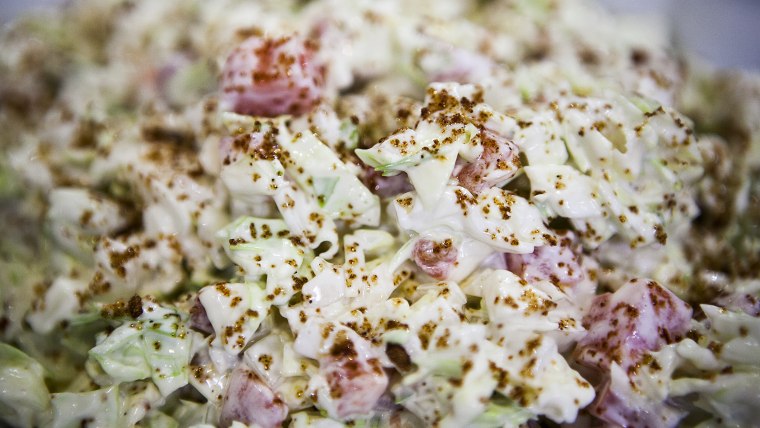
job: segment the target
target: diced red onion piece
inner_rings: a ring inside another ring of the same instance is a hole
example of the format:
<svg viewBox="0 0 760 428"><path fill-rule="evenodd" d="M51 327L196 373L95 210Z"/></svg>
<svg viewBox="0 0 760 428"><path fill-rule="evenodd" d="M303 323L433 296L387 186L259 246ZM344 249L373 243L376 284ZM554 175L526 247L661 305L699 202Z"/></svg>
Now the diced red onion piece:
<svg viewBox="0 0 760 428"><path fill-rule="evenodd" d="M210 334L214 333L213 327L202 304L196 296L193 307L190 309L190 313L189 326L194 329L203 333Z"/></svg>
<svg viewBox="0 0 760 428"><path fill-rule="evenodd" d="M712 302L717 305L730 310L741 311L751 316L756 317L760 314L760 300L756 297L750 294L745 294L738 293L734 294L719 296Z"/></svg>
<svg viewBox="0 0 760 428"><path fill-rule="evenodd" d="M362 170L361 179L367 188L373 193L383 198L389 198L413 190L412 186L407 176L404 172L391 176L384 176L373 168L365 165Z"/></svg>

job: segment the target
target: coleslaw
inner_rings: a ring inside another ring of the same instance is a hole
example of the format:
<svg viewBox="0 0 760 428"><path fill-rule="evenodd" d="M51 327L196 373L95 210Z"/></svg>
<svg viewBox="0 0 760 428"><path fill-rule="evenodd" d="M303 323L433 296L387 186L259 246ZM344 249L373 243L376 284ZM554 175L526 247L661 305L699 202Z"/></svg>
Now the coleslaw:
<svg viewBox="0 0 760 428"><path fill-rule="evenodd" d="M760 302L760 80L757 75L709 68L673 54L663 30L641 21L632 25L586 1L256 1L172 2L79 0L50 15L25 17L3 30L0 59L0 193L5 234L0 247L0 419L11 426L196 427L418 426L465 427L592 426L754 426L759 394Z"/></svg>

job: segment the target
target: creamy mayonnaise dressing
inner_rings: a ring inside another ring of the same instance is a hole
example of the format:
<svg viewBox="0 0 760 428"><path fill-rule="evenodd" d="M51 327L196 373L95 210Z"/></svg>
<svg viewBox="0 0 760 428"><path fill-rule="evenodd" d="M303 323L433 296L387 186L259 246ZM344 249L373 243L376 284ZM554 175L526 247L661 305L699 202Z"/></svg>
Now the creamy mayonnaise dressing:
<svg viewBox="0 0 760 428"><path fill-rule="evenodd" d="M9 26L2 35L0 62L0 193L9 230L1 245L0 420L15 426L275 427L408 426L472 427L565 426L751 426L760 397L758 273L760 177L760 79L696 68L670 51L662 29L621 20L584 1L257 1L173 2L80 0L45 18L31 17Z"/></svg>

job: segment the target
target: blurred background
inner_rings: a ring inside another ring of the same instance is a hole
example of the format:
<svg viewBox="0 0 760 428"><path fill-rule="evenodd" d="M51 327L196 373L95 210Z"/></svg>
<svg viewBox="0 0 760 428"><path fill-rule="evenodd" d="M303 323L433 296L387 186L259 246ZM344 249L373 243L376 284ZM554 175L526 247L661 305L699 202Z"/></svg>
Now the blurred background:
<svg viewBox="0 0 760 428"><path fill-rule="evenodd" d="M756 0L599 0L603 5L615 13L633 14L663 19L670 29L674 42L677 46L695 54L714 64L725 67L751 69L760 72L760 1Z"/></svg>
<svg viewBox="0 0 760 428"><path fill-rule="evenodd" d="M666 24L670 30L676 46L701 57L714 64L730 68L741 68L760 71L760 0L599 0L603 5L614 13L635 15L658 20ZM0 25L5 24L19 14L30 10L49 9L66 0L0 0Z"/></svg>
<svg viewBox="0 0 760 428"><path fill-rule="evenodd" d="M65 2L62 0L0 0L0 22L5 23L11 20L19 14L30 10L50 8L54 7Z"/></svg>

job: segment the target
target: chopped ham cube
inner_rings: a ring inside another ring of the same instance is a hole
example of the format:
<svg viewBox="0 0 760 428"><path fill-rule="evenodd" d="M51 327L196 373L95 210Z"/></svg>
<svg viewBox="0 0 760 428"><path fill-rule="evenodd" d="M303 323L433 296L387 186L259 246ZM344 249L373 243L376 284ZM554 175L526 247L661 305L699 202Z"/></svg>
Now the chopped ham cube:
<svg viewBox="0 0 760 428"><path fill-rule="evenodd" d="M451 240L447 239L442 242L438 242L427 239L420 239L415 244L413 250L412 257L414 261L421 270L432 277L439 280L444 279L448 276L449 272L456 262L458 257L458 250L453 244Z"/></svg>
<svg viewBox="0 0 760 428"><path fill-rule="evenodd" d="M358 353L352 341L345 335L338 333L333 345L328 354L320 358L320 367L326 374L331 398L337 402L336 408L338 417L345 418L367 414L373 409L386 390L388 383L388 378L379 361L373 358L368 358Z"/></svg>
<svg viewBox="0 0 760 428"><path fill-rule="evenodd" d="M316 45L295 36L283 37L276 39L254 36L242 42L228 57L223 67L221 79L222 99L222 107L241 114L270 117L286 114L301 115L309 112L321 100L324 83L324 68L315 62Z"/></svg>
<svg viewBox="0 0 760 428"><path fill-rule="evenodd" d="M687 332L692 313L691 307L665 288L653 281L632 279L613 294L607 293L596 297L588 314L584 317L583 324L589 333L578 343L576 358L581 364L607 370L613 361L625 369L635 362L644 353L657 350L666 344L676 341Z"/></svg>
<svg viewBox="0 0 760 428"><path fill-rule="evenodd" d="M567 231L560 234L557 240L547 245L536 247L532 254L505 254L508 269L529 282L540 280L547 280L561 288L568 286L571 287L584 279L584 273L580 263L580 256L577 249L577 240L572 232Z"/></svg>
<svg viewBox="0 0 760 428"><path fill-rule="evenodd" d="M668 427L675 427L685 413L667 401L657 399L649 400L641 398L633 387L634 383L628 380L628 375L622 372L622 368L614 368L617 372L609 376L617 379L609 379L601 388L597 394L597 398L589 409L591 414L614 426L621 426L629 428Z"/></svg>
<svg viewBox="0 0 760 428"><path fill-rule="evenodd" d="M596 297L588 314L584 317L583 324L589 333L578 343L575 355L579 363L603 371L602 382L595 401L589 409L590 413L608 423L635 428L675 426L682 415L681 411L669 403L657 399L653 401L638 394L635 380L641 365L648 357L649 352L656 351L665 345L679 340L688 330L692 313L692 308L668 290L653 281L633 279L612 294L608 293Z"/></svg>
<svg viewBox="0 0 760 428"><path fill-rule="evenodd" d="M231 425L234 420L248 425L255 424L263 428L271 428L280 427L288 414L288 407L280 397L253 371L239 365L231 372L229 384L222 403L220 419L220 426L227 427Z"/></svg>
<svg viewBox="0 0 760 428"><path fill-rule="evenodd" d="M503 136L484 128L480 133L480 138L483 146L483 150L479 157L462 168L456 176L460 186L464 187L473 193L477 194L488 188L501 185L511 178L517 173L521 166L518 147L511 141Z"/></svg>

